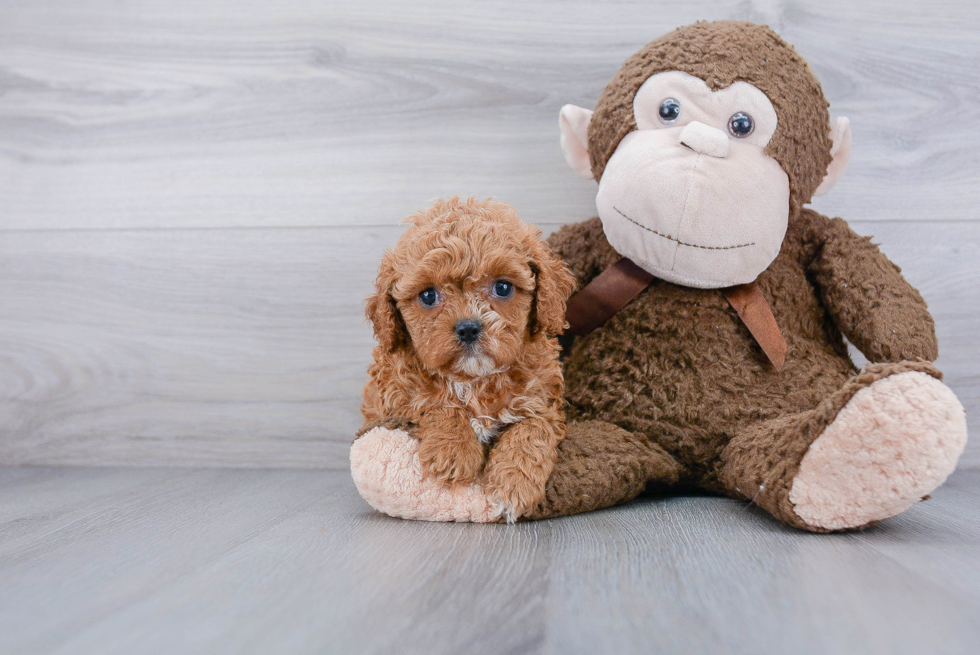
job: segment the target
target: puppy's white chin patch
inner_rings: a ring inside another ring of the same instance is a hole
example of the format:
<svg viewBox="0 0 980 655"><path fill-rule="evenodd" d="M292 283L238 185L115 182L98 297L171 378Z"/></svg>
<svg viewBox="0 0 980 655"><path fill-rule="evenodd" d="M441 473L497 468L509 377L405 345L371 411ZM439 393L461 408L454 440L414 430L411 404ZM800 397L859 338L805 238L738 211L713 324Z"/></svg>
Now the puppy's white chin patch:
<svg viewBox="0 0 980 655"><path fill-rule="evenodd" d="M453 371L475 378L480 378L494 373L501 372L496 367L494 360L490 357L484 354L477 352L470 354L465 354L457 360L453 367Z"/></svg>

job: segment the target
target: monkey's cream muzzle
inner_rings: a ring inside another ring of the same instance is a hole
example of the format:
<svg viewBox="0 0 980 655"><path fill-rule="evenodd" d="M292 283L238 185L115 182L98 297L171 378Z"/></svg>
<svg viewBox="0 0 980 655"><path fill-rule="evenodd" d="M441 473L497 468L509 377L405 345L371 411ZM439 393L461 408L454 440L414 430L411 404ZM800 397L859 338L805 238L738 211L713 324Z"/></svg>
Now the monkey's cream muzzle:
<svg viewBox="0 0 980 655"><path fill-rule="evenodd" d="M777 257L787 226L789 202L789 179L775 160L760 153L757 147L734 142L718 129L692 122L686 126L659 130L636 130L625 137L607 164L597 194L597 209L610 244L619 252L658 277L674 283L701 288L717 288L752 282Z"/></svg>

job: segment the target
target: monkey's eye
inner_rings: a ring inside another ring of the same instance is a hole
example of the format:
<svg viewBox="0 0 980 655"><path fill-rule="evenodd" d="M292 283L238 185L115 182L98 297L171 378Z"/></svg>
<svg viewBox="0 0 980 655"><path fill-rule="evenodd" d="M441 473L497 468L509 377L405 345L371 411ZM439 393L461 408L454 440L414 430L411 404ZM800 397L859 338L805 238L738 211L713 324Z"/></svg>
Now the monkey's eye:
<svg viewBox="0 0 980 655"><path fill-rule="evenodd" d="M750 135L754 129L754 122L750 115L743 112L737 112L729 118L728 128L731 134L737 138L744 138Z"/></svg>
<svg viewBox="0 0 980 655"><path fill-rule="evenodd" d="M673 98L668 98L663 100L659 109L659 116L662 122L666 124L675 122L678 118L681 112L681 107L679 102Z"/></svg>
<svg viewBox="0 0 980 655"><path fill-rule="evenodd" d="M428 288L419 293L419 303L427 307L432 307L438 300L438 294L434 288Z"/></svg>
<svg viewBox="0 0 980 655"><path fill-rule="evenodd" d="M513 284L505 280L498 280L493 287L493 293L496 297L503 298L508 298L513 294L514 290Z"/></svg>

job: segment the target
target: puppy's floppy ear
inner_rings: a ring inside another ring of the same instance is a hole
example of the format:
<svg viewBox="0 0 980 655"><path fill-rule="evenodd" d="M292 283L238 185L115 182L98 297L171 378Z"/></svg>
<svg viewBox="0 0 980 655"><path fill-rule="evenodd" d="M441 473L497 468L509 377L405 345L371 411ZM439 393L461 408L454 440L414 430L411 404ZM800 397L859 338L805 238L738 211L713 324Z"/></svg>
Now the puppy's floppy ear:
<svg viewBox="0 0 980 655"><path fill-rule="evenodd" d="M397 308L395 299L392 295L394 285L397 278L390 252L386 252L383 258L375 284L375 293L365 301L365 312L367 317L373 324L374 336L383 350L390 352L406 346L409 339L404 322Z"/></svg>
<svg viewBox="0 0 980 655"><path fill-rule="evenodd" d="M531 332L535 334L542 330L547 334L560 334L568 326L565 319L566 301L574 289L575 280L562 260L551 252L547 244L537 238L532 253L531 266L536 276L536 285L534 306L532 313Z"/></svg>

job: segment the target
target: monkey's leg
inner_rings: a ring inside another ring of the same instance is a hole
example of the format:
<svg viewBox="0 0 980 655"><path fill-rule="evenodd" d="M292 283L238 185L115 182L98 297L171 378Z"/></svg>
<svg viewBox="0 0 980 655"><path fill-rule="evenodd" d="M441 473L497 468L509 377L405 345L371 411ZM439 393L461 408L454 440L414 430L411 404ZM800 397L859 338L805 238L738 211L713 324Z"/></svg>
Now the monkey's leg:
<svg viewBox="0 0 980 655"><path fill-rule="evenodd" d="M648 483L674 484L681 473L681 466L665 451L645 438L604 422L587 421L569 423L567 436L559 445L557 461L546 486L545 500L526 516L530 519L541 519L594 510L626 502L641 493ZM450 487L422 477L418 457L418 441L404 430L377 427L363 434L351 447L351 471L360 495L375 509L395 517L441 521L495 522L501 519L499 506L489 501L480 484Z"/></svg>
<svg viewBox="0 0 980 655"><path fill-rule="evenodd" d="M677 482L683 471L682 466L658 445L644 437L603 421L569 422L567 436L559 445L558 459L546 486L545 499L539 506L527 514L527 519L542 519L585 512L625 503L642 493L648 484L670 485Z"/></svg>
<svg viewBox="0 0 980 655"><path fill-rule="evenodd" d="M738 433L722 452L716 480L730 496L750 500L789 525L816 532L860 529L900 513L942 484L954 468L967 440L964 410L951 391L939 381L939 373L932 365L918 361L871 365L812 410L760 422Z"/></svg>

